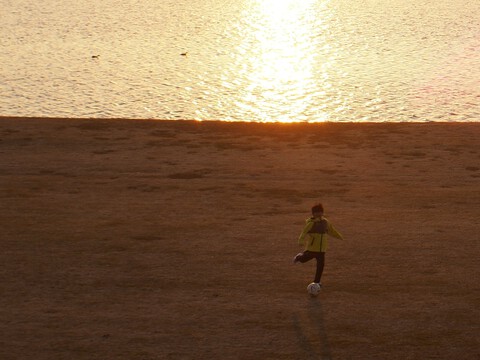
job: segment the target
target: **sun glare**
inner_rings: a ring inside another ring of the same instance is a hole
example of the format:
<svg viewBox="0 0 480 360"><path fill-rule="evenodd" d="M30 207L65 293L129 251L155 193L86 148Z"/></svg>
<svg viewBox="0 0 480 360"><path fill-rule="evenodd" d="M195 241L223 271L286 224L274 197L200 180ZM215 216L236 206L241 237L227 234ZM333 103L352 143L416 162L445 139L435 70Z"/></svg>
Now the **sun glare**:
<svg viewBox="0 0 480 360"><path fill-rule="evenodd" d="M309 120L308 108L311 101L309 89L316 87L313 71L315 56L315 37L313 33L312 24L318 23L318 20L312 18L315 12L311 11L313 0L257 0L255 10L251 12L249 20L254 33L250 36L254 43L250 60L251 73L249 77L250 81L245 97L246 103L256 103L257 112L262 110L262 114L257 114L266 121L279 121L286 122L305 121ZM270 119L269 114L270 107L284 106L288 103L288 109L281 118ZM327 120L326 114L322 119L321 114L315 113L316 119Z"/></svg>

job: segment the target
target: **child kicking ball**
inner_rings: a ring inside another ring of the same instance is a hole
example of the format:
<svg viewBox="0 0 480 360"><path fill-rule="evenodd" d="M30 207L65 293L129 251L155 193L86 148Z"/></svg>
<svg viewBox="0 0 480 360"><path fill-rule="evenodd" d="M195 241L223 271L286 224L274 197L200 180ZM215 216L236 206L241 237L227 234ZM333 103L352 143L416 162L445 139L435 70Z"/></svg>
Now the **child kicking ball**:
<svg viewBox="0 0 480 360"><path fill-rule="evenodd" d="M331 236L343 240L343 237L323 215L324 211L322 204L318 204L312 207L312 216L306 220L306 224L298 240L299 245L305 246L305 251L296 255L293 261L295 263L304 263L316 258L316 269L314 281L310 284L308 289L311 295L317 295L321 287L321 279L325 262L325 254L328 244L328 237ZM317 284L317 286L311 284Z"/></svg>

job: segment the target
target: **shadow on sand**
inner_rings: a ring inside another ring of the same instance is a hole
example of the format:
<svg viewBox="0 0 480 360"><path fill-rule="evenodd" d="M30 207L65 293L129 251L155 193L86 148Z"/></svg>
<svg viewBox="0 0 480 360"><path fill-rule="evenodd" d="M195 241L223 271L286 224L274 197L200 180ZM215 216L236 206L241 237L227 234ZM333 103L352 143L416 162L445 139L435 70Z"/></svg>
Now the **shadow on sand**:
<svg viewBox="0 0 480 360"><path fill-rule="evenodd" d="M301 348L304 352L304 356L308 359L332 360L327 332L325 328L322 303L320 298L310 298L304 312L295 314L293 316L293 323L299 344Z"/></svg>

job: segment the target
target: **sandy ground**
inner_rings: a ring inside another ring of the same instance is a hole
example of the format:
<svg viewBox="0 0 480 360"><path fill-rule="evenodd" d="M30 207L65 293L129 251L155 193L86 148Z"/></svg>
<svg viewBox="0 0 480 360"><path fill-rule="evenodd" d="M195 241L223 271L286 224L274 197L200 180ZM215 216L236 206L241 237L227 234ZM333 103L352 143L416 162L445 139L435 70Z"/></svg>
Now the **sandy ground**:
<svg viewBox="0 0 480 360"><path fill-rule="evenodd" d="M240 123L102 120L25 119L0 118L1 243L0 294L0 359L368 359L480 359L480 241L480 124L252 124ZM312 204L322 201L330 220L346 239L330 242L321 296L313 299L306 294L306 285L313 279L314 263L292 265L291 260L299 250L297 239Z"/></svg>

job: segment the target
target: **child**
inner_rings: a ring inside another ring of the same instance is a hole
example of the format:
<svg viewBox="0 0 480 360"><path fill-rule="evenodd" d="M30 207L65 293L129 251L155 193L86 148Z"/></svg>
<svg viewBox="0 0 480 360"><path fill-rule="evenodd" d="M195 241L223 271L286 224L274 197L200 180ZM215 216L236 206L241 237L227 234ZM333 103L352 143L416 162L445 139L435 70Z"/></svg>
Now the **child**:
<svg viewBox="0 0 480 360"><path fill-rule="evenodd" d="M305 251L296 255L293 261L295 263L299 262L304 263L315 258L317 262L316 271L314 282L317 283L321 286L320 282L323 271L325 260L325 253L327 249L328 235L332 236L339 239L343 239L342 235L333 227L327 219L323 217L324 210L322 204L318 204L312 207L312 217L306 220L306 224L298 240L299 245L305 245Z"/></svg>

